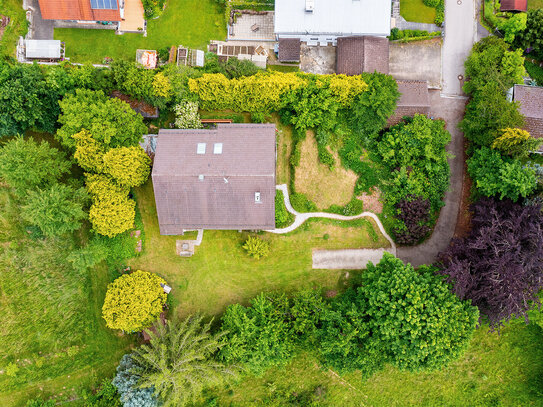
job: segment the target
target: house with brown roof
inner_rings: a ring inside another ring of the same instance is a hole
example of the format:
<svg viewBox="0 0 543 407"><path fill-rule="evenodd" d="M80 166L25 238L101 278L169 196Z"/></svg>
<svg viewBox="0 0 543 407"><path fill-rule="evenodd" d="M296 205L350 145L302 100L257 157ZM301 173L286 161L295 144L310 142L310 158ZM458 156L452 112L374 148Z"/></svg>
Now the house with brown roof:
<svg viewBox="0 0 543 407"><path fill-rule="evenodd" d="M336 63L338 74L355 75L359 75L364 72L374 73L375 71L387 74L389 73L389 42L386 37L364 36L346 36L337 38Z"/></svg>
<svg viewBox="0 0 543 407"><path fill-rule="evenodd" d="M274 124L220 124L214 129L189 129L177 130L163 129L159 131L152 173L152 178L160 232L164 235L181 235L185 230L202 229L233 230L263 230L275 228L275 202L276 132Z"/></svg>
<svg viewBox="0 0 543 407"><path fill-rule="evenodd" d="M525 129L534 137L538 138L543 137L543 87L520 85L514 85L513 90L513 100L519 103L519 110L525 119Z"/></svg>
<svg viewBox="0 0 543 407"><path fill-rule="evenodd" d="M527 6L528 0L500 0L500 11L504 12L505 11L510 11L526 12L527 10Z"/></svg>
<svg viewBox="0 0 543 407"><path fill-rule="evenodd" d="M430 110L430 104L428 88L428 81L406 80L399 80L397 82L400 95L395 112L387 121L387 126L392 126L399 123L403 117L407 116L412 117L416 114L428 115Z"/></svg>
<svg viewBox="0 0 543 407"><path fill-rule="evenodd" d="M278 42L278 60L281 62L300 62L301 46L301 42L299 38L280 38Z"/></svg>

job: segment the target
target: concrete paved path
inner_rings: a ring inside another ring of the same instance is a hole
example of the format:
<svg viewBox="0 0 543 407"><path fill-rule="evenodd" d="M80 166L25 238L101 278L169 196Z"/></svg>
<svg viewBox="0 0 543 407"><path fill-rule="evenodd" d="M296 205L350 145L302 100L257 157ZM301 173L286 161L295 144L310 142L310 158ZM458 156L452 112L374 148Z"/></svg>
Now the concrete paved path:
<svg viewBox="0 0 543 407"><path fill-rule="evenodd" d="M286 184L276 185L276 189L283 191L285 205L288 211L295 216L295 220L293 224L285 228L271 230L267 230L267 232L278 234L283 234L291 232L300 226L309 218L324 218L348 221L368 217L372 218L376 223L380 231L389 242L392 247L384 249L359 249L337 250L313 250L313 268L324 269L364 269L369 260L376 264L379 262L385 251L396 255L396 247L394 242L386 232L378 217L373 212L364 212L361 214L353 216L346 216L335 214L322 212L300 213L293 208L290 202L288 189Z"/></svg>
<svg viewBox="0 0 543 407"><path fill-rule="evenodd" d="M382 249L355 249L333 250L326 250L314 249L312 255L312 268L315 269L357 269L355 270L365 269L368 262L370 261L375 264L379 263L385 252L391 253L395 255L395 251L391 249Z"/></svg>

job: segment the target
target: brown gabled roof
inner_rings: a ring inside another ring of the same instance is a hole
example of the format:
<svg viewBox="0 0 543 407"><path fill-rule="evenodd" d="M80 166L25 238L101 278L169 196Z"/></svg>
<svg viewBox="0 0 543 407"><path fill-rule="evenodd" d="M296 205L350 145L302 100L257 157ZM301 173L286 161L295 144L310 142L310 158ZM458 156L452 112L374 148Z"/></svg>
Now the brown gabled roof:
<svg viewBox="0 0 543 407"><path fill-rule="evenodd" d="M299 38L280 38L279 41L278 57L279 61L284 62L300 62L300 54L301 44Z"/></svg>
<svg viewBox="0 0 543 407"><path fill-rule="evenodd" d="M161 234L173 235L180 234L187 229L254 230L275 229L275 124L219 124L215 130L160 130L159 133L152 175L158 217ZM198 143L206 143L205 154L197 154ZM214 154L215 143L222 143L222 154ZM256 202L255 195L260 192L260 202Z"/></svg>
<svg viewBox="0 0 543 407"><path fill-rule="evenodd" d="M514 85L513 100L519 103L519 111L525 118L525 129L534 137L543 137L543 87L520 85Z"/></svg>
<svg viewBox="0 0 543 407"><path fill-rule="evenodd" d="M337 74L358 75L364 72L368 72L372 73L375 71L387 74L389 73L389 44L388 39L384 37L364 36L350 36L346 37L338 37L337 42Z"/></svg>
<svg viewBox="0 0 543 407"><path fill-rule="evenodd" d="M92 9L91 6L90 0L39 0L40 11L43 19L64 20L97 21L121 21L118 3L117 1L117 10L103 9Z"/></svg>
<svg viewBox="0 0 543 407"><path fill-rule="evenodd" d="M406 80L401 80L397 82L400 95L395 112L387 121L388 126L394 125L400 122L403 117L408 116L412 117L416 114L420 114L429 115L430 103L428 89L428 81Z"/></svg>
<svg viewBox="0 0 543 407"><path fill-rule="evenodd" d="M500 3L500 11L521 11L526 12L527 10L527 6L528 0L501 0Z"/></svg>

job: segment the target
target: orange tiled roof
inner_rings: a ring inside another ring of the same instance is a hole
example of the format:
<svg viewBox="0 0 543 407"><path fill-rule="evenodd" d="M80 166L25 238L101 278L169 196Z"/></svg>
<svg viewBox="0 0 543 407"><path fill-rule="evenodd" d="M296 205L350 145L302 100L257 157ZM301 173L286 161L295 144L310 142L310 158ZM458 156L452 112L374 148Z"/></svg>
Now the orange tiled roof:
<svg viewBox="0 0 543 407"><path fill-rule="evenodd" d="M121 21L119 7L115 10L103 9L92 9L91 7L90 0L39 0L39 4L43 20L44 19L71 20L94 21Z"/></svg>

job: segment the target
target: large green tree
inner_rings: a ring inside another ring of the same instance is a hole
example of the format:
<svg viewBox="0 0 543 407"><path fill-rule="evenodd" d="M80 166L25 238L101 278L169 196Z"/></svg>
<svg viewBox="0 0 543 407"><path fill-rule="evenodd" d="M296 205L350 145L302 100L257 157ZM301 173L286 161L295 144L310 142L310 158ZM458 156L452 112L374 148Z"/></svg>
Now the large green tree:
<svg viewBox="0 0 543 407"><path fill-rule="evenodd" d="M29 128L34 127L50 132L54 131L59 109L57 101L60 96L55 89L47 85L41 66L36 65L16 64L0 62L0 136L11 136L18 133L22 133Z"/></svg>
<svg viewBox="0 0 543 407"><path fill-rule="evenodd" d="M166 407L181 407L195 402L206 388L220 384L236 375L235 369L226 367L215 359L216 353L220 347L219 341L222 334L215 335L210 333L211 323L203 324L202 317L190 317L180 322L167 321L166 325L158 324L156 328L156 333L149 332L151 339L148 345L143 345L134 351L132 357L136 363L136 367L133 372L140 376L139 385L144 388L153 387L156 394Z"/></svg>
<svg viewBox="0 0 543 407"><path fill-rule="evenodd" d="M524 168L520 161L506 156L502 156L498 151L490 149L486 147L482 147L474 152L471 158L467 160L469 174L472 177L479 192L486 196L497 196L501 199L506 198L516 201L521 197L525 198L536 188L537 180L534 171L529 168Z"/></svg>
<svg viewBox="0 0 543 407"><path fill-rule="evenodd" d="M62 113L58 120L63 126L57 131L57 136L62 144L72 149L76 147L76 141L72 136L80 132L84 129L90 133L93 139L108 148L136 146L140 142L142 135L147 131L142 116L132 110L127 103L116 98L109 98L101 91L94 91L82 89L77 89L75 95L69 95L59 102Z"/></svg>
<svg viewBox="0 0 543 407"><path fill-rule="evenodd" d="M46 187L56 183L61 176L69 171L71 164L66 158L64 154L44 141L37 143L33 138L25 139L20 135L5 144L0 150L0 178L4 180L10 187L14 188L17 195L22 195L28 190L40 187Z"/></svg>
<svg viewBox="0 0 543 407"><path fill-rule="evenodd" d="M523 83L523 75L525 74L524 61L521 50L509 51L509 46L504 40L494 36L490 36L481 40L473 46L472 52L465 62L465 68L466 76L468 80L463 87L464 91L469 94L473 94L478 91L487 83L493 82L498 90L503 93L516 83Z"/></svg>
<svg viewBox="0 0 543 407"><path fill-rule="evenodd" d="M467 106L464 118L460 123L460 127L464 133L467 139L478 145L485 146L491 146L495 139L501 135L500 130L507 128L522 128L524 124L524 118L519 112L517 103L507 101L504 91L500 87L498 83L494 82L489 82L484 85L474 94L472 99Z"/></svg>
<svg viewBox="0 0 543 407"><path fill-rule="evenodd" d="M28 191L26 198L26 204L21 207L21 217L30 223L39 227L45 236L60 236L66 233L74 231L80 228L82 221L88 216L83 209L84 202L86 201L87 194L84 188L77 189L61 184L56 184L46 189L38 189L34 191Z"/></svg>
<svg viewBox="0 0 543 407"><path fill-rule="evenodd" d="M530 10L527 14L526 28L522 31L516 34L515 39L515 46L530 51L528 55L533 55L538 59L543 59L543 9L538 9L534 10Z"/></svg>

